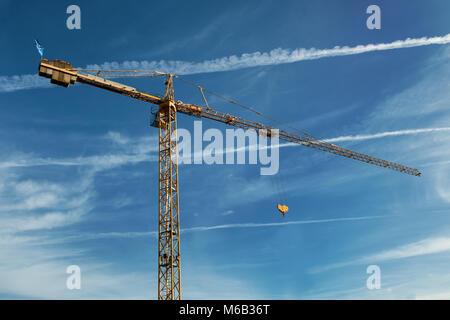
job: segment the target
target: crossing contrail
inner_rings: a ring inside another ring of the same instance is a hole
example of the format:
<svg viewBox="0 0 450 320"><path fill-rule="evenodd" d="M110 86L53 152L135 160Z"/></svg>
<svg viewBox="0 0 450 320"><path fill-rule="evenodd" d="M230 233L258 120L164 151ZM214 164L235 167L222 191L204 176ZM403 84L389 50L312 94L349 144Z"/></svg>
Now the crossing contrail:
<svg viewBox="0 0 450 320"><path fill-rule="evenodd" d="M328 139L324 139L324 141L329 142L355 141L360 140L365 140L381 138L389 136L410 135L415 134L435 132L446 131L450 131L450 127L443 127L441 128L432 128L416 129L406 130L390 131L373 134L364 135L344 136Z"/></svg>
<svg viewBox="0 0 450 320"><path fill-rule="evenodd" d="M257 228L278 227L282 227L291 225L314 224L340 222L359 221L377 219L389 217L390 216L366 216L356 217L340 218L324 219L302 220L266 223L243 223L227 224L207 226L201 226L185 228L182 228L181 233L203 232L207 231L218 230L242 228ZM70 236L64 239L71 241L80 241L104 238L125 238L148 237L157 237L158 233L157 231L146 231L142 232L119 232L97 233L93 233Z"/></svg>
<svg viewBox="0 0 450 320"><path fill-rule="evenodd" d="M355 141L377 139L392 136L410 135L426 133L450 131L450 127L442 127L440 128L432 128L412 129L392 131L388 131L379 133L371 134L360 135L338 136L340 137L321 139L320 141L332 143L338 142ZM298 146L303 144L299 143L294 143L291 142L287 143L279 144L279 147L293 147ZM270 146L266 147L270 149Z"/></svg>

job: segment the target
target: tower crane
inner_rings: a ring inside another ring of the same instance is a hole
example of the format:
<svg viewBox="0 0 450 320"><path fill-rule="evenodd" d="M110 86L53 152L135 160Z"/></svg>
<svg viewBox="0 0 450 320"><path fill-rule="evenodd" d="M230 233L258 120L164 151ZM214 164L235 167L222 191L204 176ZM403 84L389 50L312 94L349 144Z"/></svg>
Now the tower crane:
<svg viewBox="0 0 450 320"><path fill-rule="evenodd" d="M178 178L177 139L176 135L177 123L177 114L180 113L199 118L209 119L246 130L255 130L258 134L273 138L276 134L279 139L356 160L415 176L420 176L420 172L416 169L343 148L328 142L319 140L306 133L301 135L272 127L266 125L214 110L209 107L204 94L205 89L198 86L205 102L207 107L175 101L173 83L174 78L182 79L177 75L155 71L149 71L125 70L93 70L72 68L72 64L57 59L50 61L46 59L42 59L39 65L39 75L51 79L51 83L65 87L79 82L157 105L156 117L152 125L159 128L159 196L158 255L158 300L170 300L181 299L181 291L180 274L181 270L180 257L179 185ZM133 87L107 79L99 76L109 72L118 77L137 77L141 76L160 77L165 77L165 91L162 97L142 92Z"/></svg>

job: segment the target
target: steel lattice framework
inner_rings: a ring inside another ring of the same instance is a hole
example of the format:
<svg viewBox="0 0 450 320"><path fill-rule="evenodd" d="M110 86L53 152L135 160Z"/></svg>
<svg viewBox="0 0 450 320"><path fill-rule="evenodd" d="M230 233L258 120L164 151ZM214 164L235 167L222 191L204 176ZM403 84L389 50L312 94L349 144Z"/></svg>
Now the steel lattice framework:
<svg viewBox="0 0 450 320"><path fill-rule="evenodd" d="M159 267L158 286L158 299L165 300L170 300L181 299L180 280L180 246L179 205L178 172L177 149L176 124L176 111L174 103L170 100L160 105L158 114L159 122L159 231L159 246L158 263Z"/></svg>
<svg viewBox="0 0 450 320"><path fill-rule="evenodd" d="M176 132L177 112L196 117L209 119L246 130L254 130L258 133L270 137L277 135L279 139L345 157L415 176L422 175L417 169L381 159L340 147L322 140L317 140L307 133L305 136L288 132L283 130L276 130L272 127L211 109L206 101L203 88L199 87L207 107L202 107L192 104L186 104L174 100L173 78L178 76L155 71L147 71L148 75L140 75L141 71L131 70L88 70L74 69L71 64L60 60L50 61L42 58L39 68L39 75L51 79L52 83L66 87L77 82L83 83L157 105L156 120L151 124L159 129L159 226L158 249L158 299L165 300L181 299L180 272L181 274L180 253L179 188L178 177L177 140ZM162 76L167 77L165 92L162 98L158 96L141 92L134 88L121 83L108 80L98 76L102 72L119 72L124 73L116 76L126 77L149 76L153 77ZM92 74L86 72L96 72L96 76Z"/></svg>

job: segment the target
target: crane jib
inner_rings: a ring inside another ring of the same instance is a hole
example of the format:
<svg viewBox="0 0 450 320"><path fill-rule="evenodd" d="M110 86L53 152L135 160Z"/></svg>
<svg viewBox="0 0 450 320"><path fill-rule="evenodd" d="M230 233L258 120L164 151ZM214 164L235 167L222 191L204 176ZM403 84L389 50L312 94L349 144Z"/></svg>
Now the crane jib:
<svg viewBox="0 0 450 320"><path fill-rule="evenodd" d="M98 75L104 70L96 70L96 75L82 73L95 70L86 70L74 69L71 64L57 59L52 61L42 59L39 65L39 75L50 79L51 83L65 87L72 85L79 82L124 95L136 99L157 105L156 117L152 124L159 129L159 184L158 211L159 215L158 236L158 300L170 300L181 299L180 227L179 220L179 197L177 143L176 135L171 134L177 130L177 114L182 113L192 116L209 119L246 130L254 130L259 134L269 137L277 137L282 140L364 162L415 176L420 176L420 172L415 169L340 147L330 143L314 138L307 133L302 132L307 136L295 134L252 121L211 109L208 104L201 88L201 92L206 104L206 108L191 104L185 104L180 101L174 102L173 75L152 71L147 72L155 75L168 77L163 98L142 92L133 87L117 82L111 81ZM283 215L288 211L288 207L280 204L278 208ZM140 72L136 70L130 72Z"/></svg>
<svg viewBox="0 0 450 320"><path fill-rule="evenodd" d="M46 59L42 59L39 68L39 75L45 77L50 78L52 83L66 87L77 82L83 83L125 95L135 99L159 105L165 101L160 97L141 92L135 88L118 82L113 81L91 74L83 74L72 68L71 64L57 59L50 61ZM381 167L416 176L420 176L421 172L417 169L381 159L340 147L325 141L317 140L304 136L287 132L283 130L279 130L278 137L282 140L298 144L337 155L364 162ZM181 102L176 102L175 106L178 112L201 118L205 118L247 130L253 129L258 132L262 130L270 136L271 133L275 128L259 123L243 119L239 117L214 110L208 107L206 108L191 104L185 104Z"/></svg>

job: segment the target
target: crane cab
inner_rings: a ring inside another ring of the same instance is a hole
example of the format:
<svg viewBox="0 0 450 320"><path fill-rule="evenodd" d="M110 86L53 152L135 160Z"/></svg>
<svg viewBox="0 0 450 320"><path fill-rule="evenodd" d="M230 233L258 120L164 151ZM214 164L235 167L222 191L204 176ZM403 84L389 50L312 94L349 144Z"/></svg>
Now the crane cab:
<svg viewBox="0 0 450 320"><path fill-rule="evenodd" d="M288 206L279 204L278 203L277 208L282 214L284 218L286 212L288 212Z"/></svg>

